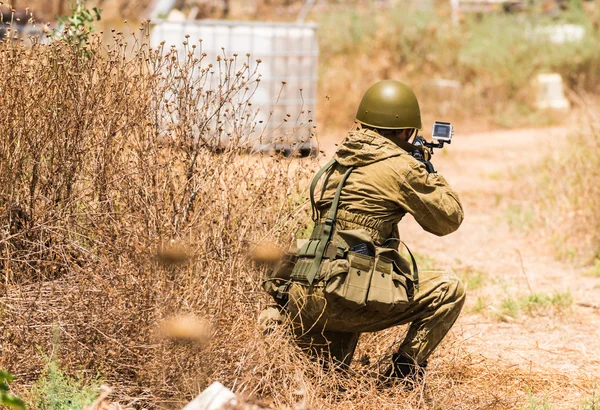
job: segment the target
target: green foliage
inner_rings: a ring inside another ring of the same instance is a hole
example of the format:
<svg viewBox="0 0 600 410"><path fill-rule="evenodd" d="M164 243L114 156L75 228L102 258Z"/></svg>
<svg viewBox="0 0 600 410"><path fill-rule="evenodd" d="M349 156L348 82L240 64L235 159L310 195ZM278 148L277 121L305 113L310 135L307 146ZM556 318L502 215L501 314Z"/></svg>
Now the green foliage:
<svg viewBox="0 0 600 410"><path fill-rule="evenodd" d="M521 24L516 23L514 17L497 14L486 15L482 20L469 20L465 28L470 34L458 51L458 62L470 73L480 73L491 81L495 85L503 79L507 80L508 92L512 94L533 75L536 67L530 63L532 45L526 37L526 32ZM513 70L518 66L519 70Z"/></svg>
<svg viewBox="0 0 600 410"><path fill-rule="evenodd" d="M482 313L486 306L486 304L485 300L481 297L477 297L477 300L475 304L471 309L471 312L476 313Z"/></svg>
<svg viewBox="0 0 600 410"><path fill-rule="evenodd" d="M529 402L525 406L521 406L519 410L551 410L552 408L551 404L546 400L538 401L534 395L529 391L528 394L529 398Z"/></svg>
<svg viewBox="0 0 600 410"><path fill-rule="evenodd" d="M554 293L551 298L550 302L553 306L558 307L567 307L571 306L573 302L573 298L570 292L568 290L562 293L558 292Z"/></svg>
<svg viewBox="0 0 600 410"><path fill-rule="evenodd" d="M485 281L486 274L483 272L471 266L465 266L467 267L455 269L457 274L468 290L476 290L482 287L482 286Z"/></svg>
<svg viewBox="0 0 600 410"><path fill-rule="evenodd" d="M487 77L497 86L504 80L509 95L517 96L536 73L548 71L558 71L569 79L576 80L570 76L583 71L576 68L579 64L583 66L591 64L597 67L600 63L600 52L592 44L597 44L599 33L592 25L590 20L581 10L573 9L568 13L564 13L556 19L534 14L517 16L506 14L489 14L480 19L469 19L463 29L468 35L459 50L459 62L468 72ZM554 43L550 40L550 34L563 24L576 24L586 29L584 37L581 41Z"/></svg>
<svg viewBox="0 0 600 410"><path fill-rule="evenodd" d="M376 31L375 17L373 14L363 15L352 8L345 8L334 13L324 13L321 17L321 29L319 34L323 49L326 54L335 55L339 54L352 53L367 47Z"/></svg>
<svg viewBox="0 0 600 410"><path fill-rule="evenodd" d="M534 215L531 209L520 204L512 204L508 206L505 212L505 217L510 227L516 228L520 228L526 230L533 228L534 219Z"/></svg>
<svg viewBox="0 0 600 410"><path fill-rule="evenodd" d="M95 30L94 22L101 20L101 10L95 7L91 10L85 8L85 0L78 0L75 4L71 6L71 16L60 16L59 20L64 27L63 33L60 35L68 40L73 46L83 49L88 44L89 38L89 34ZM89 56L87 50L84 52Z"/></svg>
<svg viewBox="0 0 600 410"><path fill-rule="evenodd" d="M596 277L600 277L600 258L596 258L594 261L594 266L586 270L585 273L587 275Z"/></svg>
<svg viewBox="0 0 600 410"><path fill-rule="evenodd" d="M591 397L585 399L583 404L581 408L581 410L600 410L600 397L598 397L595 391L593 391Z"/></svg>
<svg viewBox="0 0 600 410"><path fill-rule="evenodd" d="M551 298L548 294L542 293L533 293L525 297L519 298L519 305L522 310L528 313L532 313L538 310L543 307L550 305Z"/></svg>
<svg viewBox="0 0 600 410"><path fill-rule="evenodd" d="M432 258L426 255L421 254L417 252L412 252L418 267L419 271L429 271L434 269L435 265L435 259ZM410 256L402 249L399 250L410 262Z"/></svg>
<svg viewBox="0 0 600 410"><path fill-rule="evenodd" d="M502 313L507 316L513 318L517 318L520 314L520 308L518 303L515 299L511 297L507 297L502 301L501 308Z"/></svg>
<svg viewBox="0 0 600 410"><path fill-rule="evenodd" d="M14 379L12 375L6 371L0 370L0 406L6 406L13 409L20 410L25 410L26 408L24 402L17 396L10 393L8 383Z"/></svg>
<svg viewBox="0 0 600 410"><path fill-rule="evenodd" d="M514 318L519 317L522 313L533 315L541 312L546 308L555 307L553 308L562 309L568 307L573 304L573 298L568 290L564 292L554 292L553 294L549 294L540 292L535 292L528 295L520 297L516 299L510 296L504 299L501 305L501 310L504 315Z"/></svg>
<svg viewBox="0 0 600 410"><path fill-rule="evenodd" d="M96 380L90 384L81 379L77 379L70 377L63 372L56 361L49 361L37 382L33 390L34 395L36 398L36 405L39 410L81 410L83 407L92 403L98 395L98 388L100 384Z"/></svg>

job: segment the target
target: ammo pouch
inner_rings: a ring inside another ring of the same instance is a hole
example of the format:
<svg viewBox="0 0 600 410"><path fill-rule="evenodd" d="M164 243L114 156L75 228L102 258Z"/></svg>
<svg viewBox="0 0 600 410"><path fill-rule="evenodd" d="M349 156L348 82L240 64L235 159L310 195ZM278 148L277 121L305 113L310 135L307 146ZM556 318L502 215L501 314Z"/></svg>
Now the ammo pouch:
<svg viewBox="0 0 600 410"><path fill-rule="evenodd" d="M320 237L324 231L329 232L332 230L332 225L317 223L309 240L298 250L297 249L288 251L276 264L269 269L262 283L263 289L275 299L280 304L285 304L286 300L286 293L291 281L295 281L309 283L309 278L315 279L321 270L321 263L328 247L330 253L333 248L328 240L321 240ZM342 249L338 256L343 257L345 252ZM336 257L335 253L331 257Z"/></svg>
<svg viewBox="0 0 600 410"><path fill-rule="evenodd" d="M384 313L403 311L413 298L415 289L417 285L416 264L411 268L404 258L393 248L376 248L374 256L348 251L343 259L324 260L321 275L324 286L324 294L328 301L341 305L353 310L362 309ZM340 234L351 232L361 232L361 230L353 231L339 231ZM364 234L369 235L365 230Z"/></svg>

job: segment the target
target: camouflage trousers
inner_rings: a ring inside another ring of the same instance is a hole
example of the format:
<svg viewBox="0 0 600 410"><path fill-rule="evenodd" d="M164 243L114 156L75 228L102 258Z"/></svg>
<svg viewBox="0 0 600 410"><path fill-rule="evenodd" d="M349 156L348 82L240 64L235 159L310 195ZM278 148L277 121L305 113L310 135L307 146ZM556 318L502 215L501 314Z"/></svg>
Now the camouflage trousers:
<svg viewBox="0 0 600 410"><path fill-rule="evenodd" d="M361 333L378 331L397 325L410 324L405 338L396 352L419 363L423 363L444 338L458 317L465 300L465 292L463 284L452 272L442 271L419 271L419 290L405 310L386 314L378 312L362 310L351 310L333 303L328 303L324 295L322 287L311 287L296 283L290 287L287 310L292 322L298 345L309 353L327 360L332 360L346 366L350 365Z"/></svg>

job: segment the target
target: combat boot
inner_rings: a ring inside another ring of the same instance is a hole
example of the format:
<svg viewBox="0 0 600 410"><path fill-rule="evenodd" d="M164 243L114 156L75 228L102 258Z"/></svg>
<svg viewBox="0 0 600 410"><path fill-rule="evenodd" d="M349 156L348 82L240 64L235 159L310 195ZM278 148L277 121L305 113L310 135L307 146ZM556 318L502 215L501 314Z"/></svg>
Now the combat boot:
<svg viewBox="0 0 600 410"><path fill-rule="evenodd" d="M384 387L389 387L400 382L407 390L412 390L419 384L423 382L425 369L427 365L427 361L418 364L413 360L399 353L392 355L392 362L388 368L379 376L379 384Z"/></svg>

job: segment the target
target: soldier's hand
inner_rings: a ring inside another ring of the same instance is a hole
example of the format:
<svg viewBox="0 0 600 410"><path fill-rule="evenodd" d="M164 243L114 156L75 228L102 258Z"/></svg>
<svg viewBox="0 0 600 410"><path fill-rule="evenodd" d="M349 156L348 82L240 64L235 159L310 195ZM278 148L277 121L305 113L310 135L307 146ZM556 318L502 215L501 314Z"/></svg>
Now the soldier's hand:
<svg viewBox="0 0 600 410"><path fill-rule="evenodd" d="M418 160L422 162L425 162L430 161L431 157L431 152L427 147L421 146L417 146L413 152L412 151L412 156Z"/></svg>
<svg viewBox="0 0 600 410"><path fill-rule="evenodd" d="M419 147L419 148L423 153L423 157L425 162L426 162L430 161L432 156L431 151L430 149L424 146Z"/></svg>

